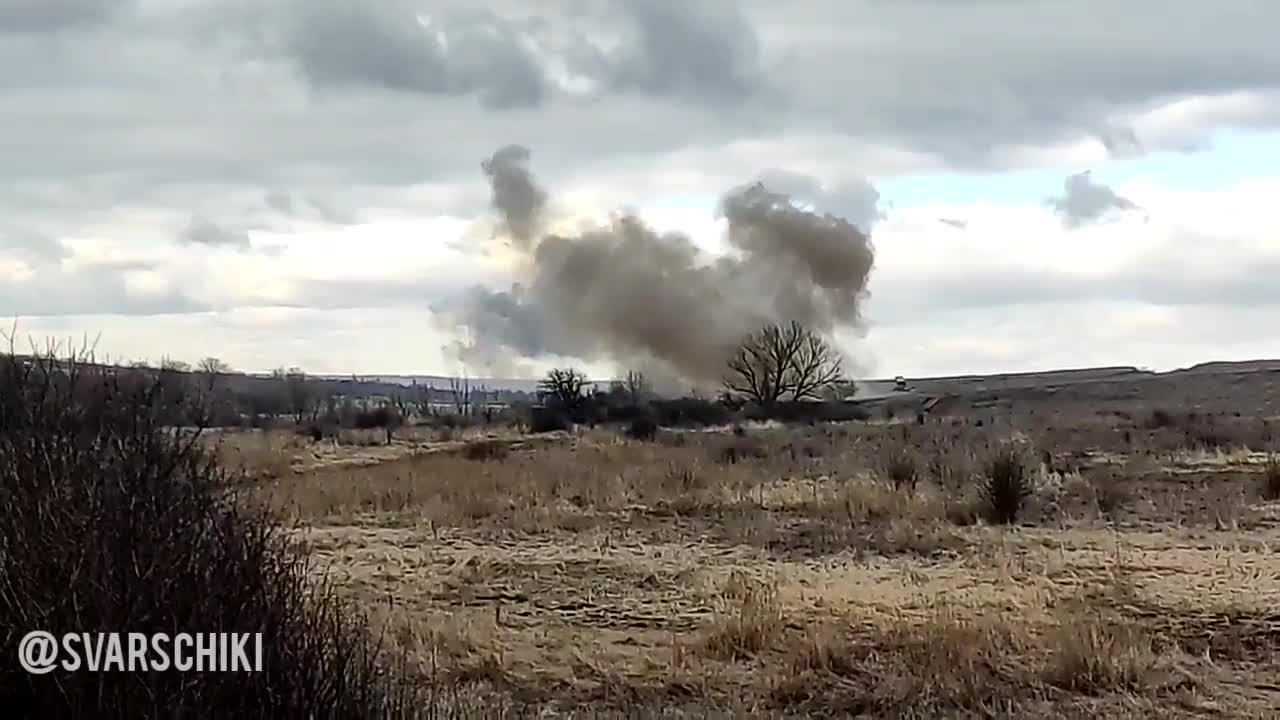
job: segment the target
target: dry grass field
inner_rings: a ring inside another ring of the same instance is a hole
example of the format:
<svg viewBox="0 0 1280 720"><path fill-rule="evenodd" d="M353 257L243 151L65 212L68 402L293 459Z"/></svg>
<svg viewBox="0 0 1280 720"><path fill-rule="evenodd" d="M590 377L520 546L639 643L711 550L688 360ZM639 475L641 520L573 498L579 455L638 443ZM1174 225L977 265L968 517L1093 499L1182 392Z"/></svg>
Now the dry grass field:
<svg viewBox="0 0 1280 720"><path fill-rule="evenodd" d="M316 443L283 431L215 437L228 461L249 471L254 495L297 526L328 576L382 628L385 647L406 652L415 672L462 701L569 716L878 717L1280 717L1280 466L1269 457L1269 426L1256 416L1154 417L1145 411L1128 417L1098 413L1010 418L981 425L964 417L932 418L924 425L880 422L696 432L663 430L655 442L638 442L604 429L541 436L437 434L414 428L386 447L375 436Z"/></svg>

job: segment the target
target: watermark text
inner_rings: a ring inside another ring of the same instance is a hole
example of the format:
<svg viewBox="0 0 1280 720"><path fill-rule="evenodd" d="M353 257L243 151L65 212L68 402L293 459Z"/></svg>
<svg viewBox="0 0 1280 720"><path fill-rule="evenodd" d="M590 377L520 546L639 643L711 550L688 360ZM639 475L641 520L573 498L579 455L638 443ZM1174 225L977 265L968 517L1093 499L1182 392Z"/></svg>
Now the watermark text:
<svg viewBox="0 0 1280 720"><path fill-rule="evenodd" d="M64 671L115 672L177 671L182 672L260 672L263 666L262 633L201 633L149 634L129 632L69 633L57 636L45 631L31 631L23 637L18 649L19 662L26 671L35 674L44 674L59 668Z"/></svg>

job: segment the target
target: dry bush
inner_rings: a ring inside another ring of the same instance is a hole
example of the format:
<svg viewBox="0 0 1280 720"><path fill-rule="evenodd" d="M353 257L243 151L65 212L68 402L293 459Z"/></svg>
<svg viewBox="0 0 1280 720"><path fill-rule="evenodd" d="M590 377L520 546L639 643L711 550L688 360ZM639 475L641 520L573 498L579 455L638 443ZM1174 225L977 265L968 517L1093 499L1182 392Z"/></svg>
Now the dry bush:
<svg viewBox="0 0 1280 720"><path fill-rule="evenodd" d="M125 385L105 370L47 356L29 364L11 354L0 358L0 478L4 501L0 513L0 635L6 648L16 647L19 635L36 628L55 633L106 630L148 633L209 630L264 633L264 673L63 673L45 678L18 670L9 651L0 667L0 697L12 716L67 716L374 717L407 716L422 711L412 685L378 667L378 651L359 616L350 615L328 586L310 583L308 557L261 513L244 508L228 487L226 475L193 434L166 426L153 386Z"/></svg>
<svg viewBox="0 0 1280 720"><path fill-rule="evenodd" d="M1024 449L1017 443L1009 442L993 451L985 463L981 490L988 521L1000 524L1012 524L1017 522L1034 490L1034 477Z"/></svg>
<svg viewBox="0 0 1280 720"><path fill-rule="evenodd" d="M919 473L917 457L910 449L904 446L895 449L890 452L884 463L883 472L897 490L914 491L918 481Z"/></svg>
<svg viewBox="0 0 1280 720"><path fill-rule="evenodd" d="M723 660L735 660L753 657L774 647L782 637L784 622L777 596L776 585L751 578L735 572L730 578L722 595L722 604L704 641L704 648L710 656Z"/></svg>
<svg viewBox="0 0 1280 720"><path fill-rule="evenodd" d="M494 439L482 439L467 442L463 448L462 454L466 459L474 461L498 461L507 458L509 454L509 444L503 441Z"/></svg>
<svg viewBox="0 0 1280 720"><path fill-rule="evenodd" d="M1152 682L1157 665L1158 656L1153 649L1151 639L1136 627L1090 614L1091 616L1072 618L1053 629L1046 640L1050 653L1043 677L1046 682L1069 691L1085 694L1098 694L1117 691L1141 692Z"/></svg>
<svg viewBox="0 0 1280 720"><path fill-rule="evenodd" d="M744 434L737 435L732 439L718 447L715 454L715 458L719 463L736 464L740 462L752 460L760 460L768 457L767 451L759 441Z"/></svg>
<svg viewBox="0 0 1280 720"><path fill-rule="evenodd" d="M1149 637L1134 626L1093 613L1070 613L1041 630L1027 619L1016 616L970 618L944 610L930 618L893 625L862 635L849 635L849 625L829 621L822 627L811 627L791 642L780 645L787 659L782 680L774 684L772 697L782 705L804 707L815 713L845 713L900 717L1002 716L1011 709L1045 695L1048 688L1088 696L1149 691L1168 679L1164 671L1168 659L1155 652Z"/></svg>
<svg viewBox="0 0 1280 720"><path fill-rule="evenodd" d="M628 437L636 440L647 441L651 441L655 439L657 435L659 427L656 417L650 413L641 413L631 420L626 433Z"/></svg>
<svg viewBox="0 0 1280 720"><path fill-rule="evenodd" d="M995 716L998 709L1029 693L1032 677L1024 667L1034 645L1025 627L999 620L975 621L945 613L921 622L912 622L887 628L857 639L846 637L833 627L822 633L809 632L789 649L788 673L773 687L772 698L782 705L805 708L813 715L848 715L874 717L924 717Z"/></svg>
<svg viewBox="0 0 1280 720"><path fill-rule="evenodd" d="M898 519L924 521L941 519L943 506L939 496L929 493L909 494L897 491L892 485L870 478L855 478L844 483L837 492L836 501L847 519L854 524L878 523Z"/></svg>
<svg viewBox="0 0 1280 720"><path fill-rule="evenodd" d="M1263 469L1261 485L1261 493L1264 499L1271 501L1280 500L1280 456L1273 454L1268 457L1268 459Z"/></svg>
<svg viewBox="0 0 1280 720"><path fill-rule="evenodd" d="M286 477L292 474L292 463L295 457L302 449L301 439L294 434L281 431L249 431L245 432L224 432L202 437L202 441L210 448L217 457L221 466L231 472L256 479L272 479Z"/></svg>

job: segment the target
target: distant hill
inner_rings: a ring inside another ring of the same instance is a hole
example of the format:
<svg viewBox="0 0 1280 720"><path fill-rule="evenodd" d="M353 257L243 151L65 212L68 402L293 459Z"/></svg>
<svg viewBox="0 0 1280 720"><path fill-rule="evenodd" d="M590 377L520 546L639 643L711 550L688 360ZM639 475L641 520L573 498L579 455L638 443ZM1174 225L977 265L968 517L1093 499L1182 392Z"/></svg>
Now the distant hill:
<svg viewBox="0 0 1280 720"><path fill-rule="evenodd" d="M320 379L340 381L356 379L361 382L410 387L414 385L445 389L449 389L451 380L455 379L448 376L424 375L363 375L313 374L309 377ZM468 378L471 387L475 388L482 387L491 390L532 393L537 391L540 379L485 378ZM611 381L607 380L591 381L603 390Z"/></svg>

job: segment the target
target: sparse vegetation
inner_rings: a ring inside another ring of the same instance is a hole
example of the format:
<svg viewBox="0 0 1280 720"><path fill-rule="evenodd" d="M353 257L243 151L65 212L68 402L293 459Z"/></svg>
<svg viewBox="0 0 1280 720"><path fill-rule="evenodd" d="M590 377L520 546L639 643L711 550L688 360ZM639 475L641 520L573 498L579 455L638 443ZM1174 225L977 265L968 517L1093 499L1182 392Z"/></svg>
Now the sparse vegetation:
<svg viewBox="0 0 1280 720"><path fill-rule="evenodd" d="M72 361L41 357L28 364L10 354L0 358L0 469L4 492L0 524L0 629L5 648L16 648L19 637L32 628L61 633L103 629L150 633L188 630L265 633L265 673L63 673L56 683L16 669L13 651L7 652L0 674L0 695L12 716L36 715L126 717L184 714L235 717L378 717L410 714L420 699L406 679L379 668L379 649L358 615L323 582L312 581L310 558L266 516L239 503L225 475L192 434L164 427L156 384L128 383Z"/></svg>
<svg viewBox="0 0 1280 720"><path fill-rule="evenodd" d="M638 415L631 421L627 431L628 437L638 440L651 441L655 439L659 428L657 421L653 414L645 412Z"/></svg>
<svg viewBox="0 0 1280 720"><path fill-rule="evenodd" d="M1263 468L1261 488L1261 492L1264 499L1271 501L1280 500L1280 456L1270 453Z"/></svg>
<svg viewBox="0 0 1280 720"><path fill-rule="evenodd" d="M907 448L897 448L890 453L885 465L885 475L897 490L914 491L919 477L919 471L916 457Z"/></svg>
<svg viewBox="0 0 1280 720"><path fill-rule="evenodd" d="M507 457L509 453L509 444L500 440L485 439L468 442L464 447L463 454L467 459L478 461L501 460Z"/></svg>
<svg viewBox="0 0 1280 720"><path fill-rule="evenodd" d="M1025 450L1013 443L1007 443L992 452L984 466L983 486L981 490L987 516L992 523L1012 524L1018 521L1027 499L1032 495L1034 488Z"/></svg>
<svg viewBox="0 0 1280 720"><path fill-rule="evenodd" d="M451 697L474 690L479 716L616 712L624 716L837 717L1174 717L1191 702L1214 703L1221 717L1272 706L1262 669L1275 652L1271 584L1274 504L1256 501L1275 469L1265 425L1248 414L1171 411L1171 425L1150 428L1146 409L1060 416L1019 399L1037 412L934 410L929 423L830 422L814 413L795 423L762 422L730 400L663 399L636 381L584 396L575 418L557 401L519 409L520 428L484 421L471 394L466 415L451 406L398 428L392 444L360 413L416 411L410 403L355 397L326 401L298 427L197 438L193 453L211 464L224 524L267 536L282 553L256 551L269 578L292 577L288 622L269 598L224 614L229 628L251 615L287 637L300 688L321 673L350 679L345 686L302 690L314 715L369 716L426 715L468 717ZM209 593L180 592L177 586L133 606L170 623L174 606L204 616L244 597L274 598L231 550L213 559L192 533L153 515L133 539L167 551L138 554L141 565ZM81 553L108 568L125 568L122 540L85 534L90 505L72 503L62 516L17 495L7 501L40 510L11 514L0 555L41 542L50 560L24 564L74 588L90 581L66 575ZM79 447L71 464L21 466L57 498L83 492L71 479L101 460L95 444L77 440L43 448ZM139 511L168 506L194 478L181 463L163 486L141 480ZM134 465L108 460L98 507L119 516L131 495L109 495ZM194 709L225 692L148 684ZM1186 432L1192 421L1229 441L1211 450ZM165 397L201 414L204 384L187 383L192 398ZM163 415L150 426L174 441L192 436L173 431ZM31 519L50 520L60 536L90 537L74 547ZM255 714L295 714L286 698ZM80 622L70 608L50 603L48 613ZM117 602L106 592L77 613ZM234 549L233 531L208 541ZM313 661L309 648L338 648ZM227 700L234 715L250 701ZM524 433L545 426L574 432ZM146 468L171 456L159 450Z"/></svg>

